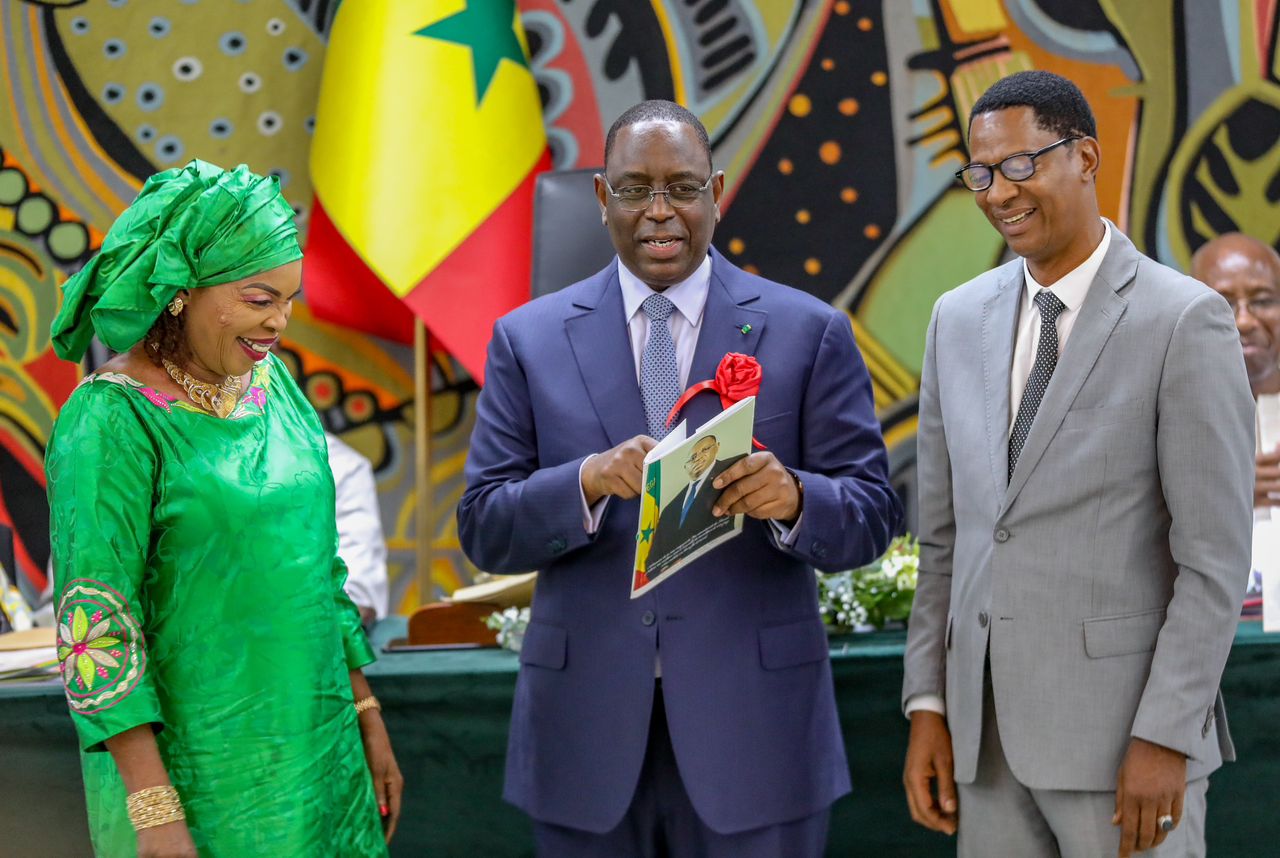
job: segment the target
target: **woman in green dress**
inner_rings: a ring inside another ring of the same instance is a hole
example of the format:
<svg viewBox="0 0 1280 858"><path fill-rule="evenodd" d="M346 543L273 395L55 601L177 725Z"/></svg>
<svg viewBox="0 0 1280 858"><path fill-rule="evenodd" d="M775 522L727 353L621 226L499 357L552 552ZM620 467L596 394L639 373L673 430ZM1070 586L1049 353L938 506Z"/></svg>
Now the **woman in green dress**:
<svg viewBox="0 0 1280 858"><path fill-rule="evenodd" d="M79 385L60 413L46 454L61 664L67 699L80 740L90 827L98 856L384 856L399 810L402 781L376 703L359 668L375 660L354 607L342 590L346 569L336 554L334 488L319 419L271 348L285 329L300 284L301 256L292 214L275 180L197 162L153 176L110 230L99 254L67 282L53 335L60 358L81 360L93 334L119 354Z"/></svg>

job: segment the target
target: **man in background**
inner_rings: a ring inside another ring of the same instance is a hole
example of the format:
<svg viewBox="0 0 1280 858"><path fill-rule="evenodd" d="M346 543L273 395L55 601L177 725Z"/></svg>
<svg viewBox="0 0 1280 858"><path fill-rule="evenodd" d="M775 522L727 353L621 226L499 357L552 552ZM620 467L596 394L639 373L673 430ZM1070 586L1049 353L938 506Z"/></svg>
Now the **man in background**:
<svg viewBox="0 0 1280 858"><path fill-rule="evenodd" d="M1232 308L1252 393L1256 402L1255 429L1257 442L1254 495L1254 568L1247 597L1261 593L1261 565L1280 548L1280 516L1276 513L1280 504L1280 256L1274 248L1255 238L1239 233L1228 233L1203 244L1193 256L1191 274L1221 294ZM1272 566L1280 572L1280 557L1273 557Z"/></svg>
<svg viewBox="0 0 1280 858"><path fill-rule="evenodd" d="M388 576L386 562L386 546L381 523L376 484L371 463L365 457L331 433L326 433L329 461L335 482L337 523L339 539L338 554L347 565L348 573L344 588L359 610L363 624L368 628L388 614Z"/></svg>

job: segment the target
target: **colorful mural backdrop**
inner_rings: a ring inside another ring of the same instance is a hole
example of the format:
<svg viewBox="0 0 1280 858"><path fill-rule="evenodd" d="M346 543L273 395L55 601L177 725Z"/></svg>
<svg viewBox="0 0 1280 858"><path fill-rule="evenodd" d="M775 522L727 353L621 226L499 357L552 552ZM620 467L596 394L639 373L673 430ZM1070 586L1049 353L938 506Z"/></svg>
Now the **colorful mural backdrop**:
<svg viewBox="0 0 1280 858"><path fill-rule="evenodd" d="M1077 80L1097 111L1104 157L1099 186L1104 210L1149 255L1184 270L1194 249L1216 234L1238 228L1280 246L1280 61L1274 0L519 0L556 168L598 165L608 123L626 107L644 98L675 98L707 123L729 196L716 244L738 264L813 293L848 311L869 365L899 480L911 481L916 386L928 313L938 294L1000 261L1006 250L951 175L964 161L967 110L990 82L1016 70L1045 67ZM312 197L306 168L319 78L336 0L0 0L0 441L0 520L17 528L22 585L29 594L45 587L49 550L42 458L52 421L81 372L53 357L47 336L62 280L81 265L148 174L198 157L278 175L305 231ZM412 358L410 350L311 320L303 307L291 325L282 352L326 424L374 462L390 546L393 605L404 611L466 583L474 573L459 552L453 518L477 387L445 354L432 355L432 593L417 591ZM421 220L403 224L404 241L431 227L428 205Z"/></svg>

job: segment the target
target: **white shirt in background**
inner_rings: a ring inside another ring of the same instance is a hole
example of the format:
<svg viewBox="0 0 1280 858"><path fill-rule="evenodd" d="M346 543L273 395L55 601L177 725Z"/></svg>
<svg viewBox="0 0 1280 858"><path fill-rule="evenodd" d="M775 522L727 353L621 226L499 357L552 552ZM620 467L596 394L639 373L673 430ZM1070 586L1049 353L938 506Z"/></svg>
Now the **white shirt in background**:
<svg viewBox="0 0 1280 858"><path fill-rule="evenodd" d="M339 541L338 553L347 565L348 575L344 589L358 607L373 609L378 620L382 619L388 614L388 576L386 562L386 546L383 534L375 480L371 463L362 455L335 436L326 432L329 461L336 487L336 512Z"/></svg>
<svg viewBox="0 0 1280 858"><path fill-rule="evenodd" d="M1262 592L1262 570L1269 560L1273 566L1280 570L1275 554L1280 545L1280 509L1274 505L1265 507L1254 507L1253 560L1247 596L1256 596ZM1280 444L1280 394L1262 394L1257 398L1256 421L1256 452L1274 452Z"/></svg>

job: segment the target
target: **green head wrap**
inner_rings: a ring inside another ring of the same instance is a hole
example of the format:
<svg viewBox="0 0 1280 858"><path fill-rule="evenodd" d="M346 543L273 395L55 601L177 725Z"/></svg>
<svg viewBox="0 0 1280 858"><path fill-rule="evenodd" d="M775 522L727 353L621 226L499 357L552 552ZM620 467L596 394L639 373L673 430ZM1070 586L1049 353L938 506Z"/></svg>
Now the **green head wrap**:
<svg viewBox="0 0 1280 858"><path fill-rule="evenodd" d="M94 333L108 347L120 353L140 342L178 290L227 283L301 259L292 209L281 195L277 179L258 176L243 165L229 171L197 159L187 164L149 177L135 200L112 225L98 254L63 285L63 304L52 326L53 348L61 359L81 360Z"/></svg>

